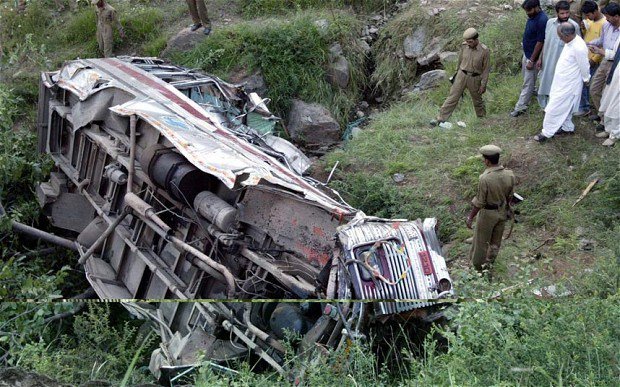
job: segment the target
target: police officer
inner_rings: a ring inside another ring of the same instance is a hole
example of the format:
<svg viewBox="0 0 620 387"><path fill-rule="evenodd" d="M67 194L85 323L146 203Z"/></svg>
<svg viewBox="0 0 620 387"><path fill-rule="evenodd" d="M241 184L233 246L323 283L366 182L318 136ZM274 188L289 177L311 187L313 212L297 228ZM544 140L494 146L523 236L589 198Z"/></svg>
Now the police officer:
<svg viewBox="0 0 620 387"><path fill-rule="evenodd" d="M477 116L482 117L486 115L486 112L482 96L485 93L490 71L490 53L488 48L478 40L478 32L473 28L468 28L463 35L464 42L462 44L459 56L457 71L449 95L440 109L440 113L436 120L431 121L432 126L443 123L449 119L464 91L467 87L471 96Z"/></svg>
<svg viewBox="0 0 620 387"><path fill-rule="evenodd" d="M499 162L501 149L494 145L486 145L479 149L486 167L485 171L480 175L477 194L472 201L473 207L466 221L467 227L471 229L475 217L477 216L474 236L470 253L470 258L475 269L481 272L493 264L499 251L506 221L509 215L509 203L513 195L516 180L512 171L504 168Z"/></svg>
<svg viewBox="0 0 620 387"><path fill-rule="evenodd" d="M117 16L115 9L103 0L92 0L92 4L96 5L97 29L97 40L99 48L104 57L111 57L113 50L113 27L115 24L122 39L126 36Z"/></svg>

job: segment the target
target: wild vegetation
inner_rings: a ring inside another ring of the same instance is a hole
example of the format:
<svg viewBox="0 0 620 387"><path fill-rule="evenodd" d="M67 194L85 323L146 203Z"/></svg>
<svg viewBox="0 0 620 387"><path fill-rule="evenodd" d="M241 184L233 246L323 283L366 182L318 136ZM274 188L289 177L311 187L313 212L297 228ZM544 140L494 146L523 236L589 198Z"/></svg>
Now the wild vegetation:
<svg viewBox="0 0 620 387"><path fill-rule="evenodd" d="M368 87L387 101L371 115L360 135L324 157L316 167L319 173L340 162L332 184L348 202L370 215L411 218L434 216L440 220L440 233L461 300L449 310L450 323L428 336L420 354L403 352L396 363L375 367L376 355L371 347L354 344L318 360L289 359L305 371L302 379L309 385L327 385L339 381L359 385L564 385L616 385L620 375L619 339L620 175L618 149L601 148L589 122L578 121L577 134L540 145L528 139L540 129L543 113L535 106L517 120L507 117L520 89L519 44L525 18L521 10L507 11L500 17L484 17L484 11L462 14L453 6L431 19L422 6L405 7L380 33L367 58L356 42L366 13L391 8L393 1L240 0L232 2L213 0L213 7L234 7L240 21L215 26L212 36L192 51L177 55L175 61L226 77L239 69L264 73L272 108L284 117L292 97L325 103L343 125L352 119L353 108ZM145 368L155 337L148 337L138 321L129 319L120 305L90 304L75 316L52 320L48 317L75 310L78 304L44 302L77 294L88 286L75 265L75 254L60 250L44 255L38 252L46 246L13 235L7 216L0 221L0 300L33 300L37 303L7 302L0 303L0 366L19 366L76 384L92 379L137 383L150 379ZM45 179L52 166L44 156L36 154L35 121L38 71L56 69L66 59L96 55L94 13L84 0L75 11L48 15L55 6L52 0L30 0L24 13L18 15L11 0L0 3L0 198L10 219L47 228L34 197L34 183ZM466 128L432 129L427 125L449 91L447 82L429 92L401 95L401 89L412 85L421 70L396 53L412 26L425 26L430 36L442 36L448 49L457 49L464 24L475 25L492 52L493 70L486 96L488 116L478 120L467 95L452 118L466 122ZM520 205L521 217L499 255L492 283L469 270L466 239L472 234L463 224L482 164L475 156L479 146L492 142L504 148L503 162L519 176L518 192L527 199ZM116 46L124 54L157 55L173 32L189 22L184 2L115 1L128 37ZM290 382L272 373L255 374L249 364L238 364L239 375L221 374L205 364L195 377L198 385L286 385ZM329 46L338 41L352 65L352 83L346 91L333 90L324 79ZM599 178L596 188L579 204L573 205L586 185ZM321 18L329 22L325 31L313 22ZM406 176L400 184L391 179L396 172ZM488 7L504 3L492 0Z"/></svg>

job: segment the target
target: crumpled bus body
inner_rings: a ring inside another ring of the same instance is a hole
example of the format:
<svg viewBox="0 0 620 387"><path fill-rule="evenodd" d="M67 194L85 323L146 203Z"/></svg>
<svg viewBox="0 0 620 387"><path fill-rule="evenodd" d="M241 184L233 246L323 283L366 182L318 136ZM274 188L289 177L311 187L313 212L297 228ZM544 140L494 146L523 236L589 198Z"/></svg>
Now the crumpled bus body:
<svg viewBox="0 0 620 387"><path fill-rule="evenodd" d="M156 322L163 346L152 355L152 371L194 364L198 352L215 362L245 356L251 352L282 373L285 347L282 343L287 331L302 335L301 346L338 346L346 337L361 337L369 325L408 315L422 316L436 306L439 299L452 296L452 285L435 231L435 219L413 221L372 218L346 204L334 190L304 174L310 165L308 158L291 143L272 134L277 121L259 96L216 78L152 58L81 59L66 63L61 70L42 74L38 117L39 151L49 153L57 166L49 181L37 186L38 200L54 226L75 233L86 277L100 298L122 300L131 313Z"/></svg>

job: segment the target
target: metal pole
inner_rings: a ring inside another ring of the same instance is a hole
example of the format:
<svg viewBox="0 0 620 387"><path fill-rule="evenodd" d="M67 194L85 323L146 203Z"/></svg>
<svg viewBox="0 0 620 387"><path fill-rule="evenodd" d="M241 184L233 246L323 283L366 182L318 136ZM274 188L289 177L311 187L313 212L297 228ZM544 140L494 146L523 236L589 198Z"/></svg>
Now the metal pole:
<svg viewBox="0 0 620 387"><path fill-rule="evenodd" d="M66 248L71 250L78 251L78 247L76 242L69 240L35 228L18 222L10 219L12 227L14 231L28 235L38 239L46 241ZM4 217L6 213L0 201L0 218Z"/></svg>
<svg viewBox="0 0 620 387"><path fill-rule="evenodd" d="M135 114L130 116L130 145L129 162L128 173L127 192L133 192L133 183L135 164L136 137L136 129L137 119Z"/></svg>
<svg viewBox="0 0 620 387"><path fill-rule="evenodd" d="M91 246L78 261L78 264L83 265L85 262L103 242L103 241L109 237L109 236L131 211L130 207L125 207L122 213L117 217L115 221L108 226L108 227Z"/></svg>

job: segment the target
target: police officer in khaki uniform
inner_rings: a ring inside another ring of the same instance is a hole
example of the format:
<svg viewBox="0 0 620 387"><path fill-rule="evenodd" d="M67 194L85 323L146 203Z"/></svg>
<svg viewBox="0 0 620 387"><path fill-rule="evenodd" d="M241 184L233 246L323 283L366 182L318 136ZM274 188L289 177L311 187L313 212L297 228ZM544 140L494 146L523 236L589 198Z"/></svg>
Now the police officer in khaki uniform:
<svg viewBox="0 0 620 387"><path fill-rule="evenodd" d="M490 53L488 48L478 40L478 32L473 28L468 28L463 35L464 42L462 44L459 56L457 71L450 93L441 108L440 113L436 120L431 121L431 125L435 126L448 120L450 116L456 107L465 89L468 89L472 99L477 116L482 117L486 115L486 112L482 96L485 93L490 71Z"/></svg>
<svg viewBox="0 0 620 387"><path fill-rule="evenodd" d="M204 26L204 34L209 35L211 31L211 23L208 14L206 6L204 0L186 0L189 8L190 14L192 18L193 23L190 27L191 32L198 30L202 26Z"/></svg>
<svg viewBox="0 0 620 387"><path fill-rule="evenodd" d="M113 52L113 27L115 24L122 39L126 36L117 16L115 9L103 0L92 0L92 4L96 4L97 30L97 40L99 48L104 57L111 57Z"/></svg>
<svg viewBox="0 0 620 387"><path fill-rule="evenodd" d="M475 269L481 272L493 264L500 248L505 224L509 216L509 203L513 196L516 180L512 171L504 168L499 162L501 149L494 145L487 145L480 148L486 170L480 175L477 194L472 201L473 207L466 221L467 227L471 229L474 218L477 216L476 225L470 256Z"/></svg>

